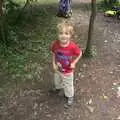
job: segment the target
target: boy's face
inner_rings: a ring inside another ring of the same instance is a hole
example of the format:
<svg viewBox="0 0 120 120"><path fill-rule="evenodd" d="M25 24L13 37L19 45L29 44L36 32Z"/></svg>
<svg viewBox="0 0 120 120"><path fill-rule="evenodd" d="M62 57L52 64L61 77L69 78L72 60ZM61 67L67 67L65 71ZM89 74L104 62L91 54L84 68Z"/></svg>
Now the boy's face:
<svg viewBox="0 0 120 120"><path fill-rule="evenodd" d="M70 30L66 28L62 28L59 33L59 37L58 35L60 43L65 44L69 43L67 42L70 41L71 37Z"/></svg>

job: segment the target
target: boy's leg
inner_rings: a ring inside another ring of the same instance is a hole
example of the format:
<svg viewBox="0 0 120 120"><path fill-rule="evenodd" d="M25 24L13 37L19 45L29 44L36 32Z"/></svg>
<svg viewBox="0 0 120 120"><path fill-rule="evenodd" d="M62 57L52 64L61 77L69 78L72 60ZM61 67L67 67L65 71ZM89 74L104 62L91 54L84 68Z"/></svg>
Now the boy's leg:
<svg viewBox="0 0 120 120"><path fill-rule="evenodd" d="M60 94L61 92L62 87L63 89L63 84L61 75L59 71L56 71L54 74L54 86L56 87L49 91L49 92L53 94Z"/></svg>
<svg viewBox="0 0 120 120"><path fill-rule="evenodd" d="M72 74L68 76L65 76L64 74L63 78L64 90L65 95L68 99L68 103L67 101L68 105L72 105L74 96L74 92L73 79L73 74Z"/></svg>
<svg viewBox="0 0 120 120"><path fill-rule="evenodd" d="M54 74L54 79L55 89L62 89L63 87L63 83L61 75L62 74L58 71L57 70Z"/></svg>

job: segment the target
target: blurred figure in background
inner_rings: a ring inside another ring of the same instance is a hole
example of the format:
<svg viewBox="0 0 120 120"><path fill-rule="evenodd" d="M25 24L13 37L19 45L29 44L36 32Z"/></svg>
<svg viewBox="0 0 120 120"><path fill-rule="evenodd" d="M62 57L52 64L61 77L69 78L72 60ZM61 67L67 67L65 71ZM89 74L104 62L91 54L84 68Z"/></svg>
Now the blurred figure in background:
<svg viewBox="0 0 120 120"><path fill-rule="evenodd" d="M68 18L72 16L72 11L71 4L72 0L59 0L59 4L57 12L57 16L59 17L63 17Z"/></svg>

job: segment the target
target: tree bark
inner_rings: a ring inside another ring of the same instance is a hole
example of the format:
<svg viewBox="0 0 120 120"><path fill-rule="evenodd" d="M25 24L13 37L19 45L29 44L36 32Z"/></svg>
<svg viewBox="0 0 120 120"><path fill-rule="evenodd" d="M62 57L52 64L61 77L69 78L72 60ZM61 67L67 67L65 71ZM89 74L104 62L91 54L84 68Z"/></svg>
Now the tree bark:
<svg viewBox="0 0 120 120"><path fill-rule="evenodd" d="M8 43L7 38L7 26L6 28L7 24L6 26L6 21L4 16L2 8L3 4L3 0L0 0L0 40L1 38L0 42L5 46L7 46L7 41Z"/></svg>
<svg viewBox="0 0 120 120"><path fill-rule="evenodd" d="M86 48L84 55L87 57L93 56L92 55L92 39L94 27L94 23L96 15L96 0L91 0L91 9L92 9L90 18L89 25L88 38Z"/></svg>
<svg viewBox="0 0 120 120"><path fill-rule="evenodd" d="M27 6L28 5L30 4L30 0L26 0L25 4L21 10L20 11L15 22L15 23L19 23L18 22L20 19L22 15L22 14Z"/></svg>
<svg viewBox="0 0 120 120"><path fill-rule="evenodd" d="M3 0L0 0L0 19L3 13L2 8Z"/></svg>

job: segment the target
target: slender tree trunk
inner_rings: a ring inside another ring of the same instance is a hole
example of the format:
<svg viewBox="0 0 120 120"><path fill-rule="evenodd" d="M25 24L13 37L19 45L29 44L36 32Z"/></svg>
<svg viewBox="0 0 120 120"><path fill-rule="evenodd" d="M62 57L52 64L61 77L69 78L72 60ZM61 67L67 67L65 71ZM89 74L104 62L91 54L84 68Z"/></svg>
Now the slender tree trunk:
<svg viewBox="0 0 120 120"><path fill-rule="evenodd" d="M92 12L91 13L89 25L88 38L86 49L84 54L87 58L88 57L92 56L92 39L94 27L94 23L96 15L96 0L91 0L91 6Z"/></svg>
<svg viewBox="0 0 120 120"><path fill-rule="evenodd" d="M8 45L8 32L7 27L6 18L3 12L2 8L3 4L3 0L0 0L0 43L2 43L4 49L5 48L6 49Z"/></svg>
<svg viewBox="0 0 120 120"><path fill-rule="evenodd" d="M26 0L26 2L22 9L20 11L18 15L15 23L19 23L18 22L20 19L22 15L22 14L27 6L28 5L30 4L30 0Z"/></svg>
<svg viewBox="0 0 120 120"><path fill-rule="evenodd" d="M2 11L3 0L0 0L0 35L1 41L0 42L5 42L5 38L4 29L3 21L4 23L3 16L3 9Z"/></svg>
<svg viewBox="0 0 120 120"><path fill-rule="evenodd" d="M3 0L0 0L0 17L1 17L3 13L2 8Z"/></svg>

